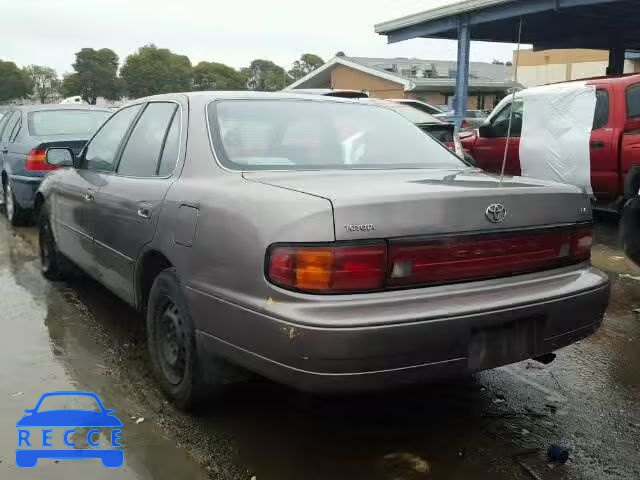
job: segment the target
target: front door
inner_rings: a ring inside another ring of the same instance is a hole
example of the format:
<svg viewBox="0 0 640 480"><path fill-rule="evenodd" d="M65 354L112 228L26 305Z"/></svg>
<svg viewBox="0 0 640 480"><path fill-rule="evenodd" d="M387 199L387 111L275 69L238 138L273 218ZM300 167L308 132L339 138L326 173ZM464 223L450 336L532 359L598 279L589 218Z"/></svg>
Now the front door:
<svg viewBox="0 0 640 480"><path fill-rule="evenodd" d="M54 223L53 227L60 250L94 277L97 272L94 259L95 200L98 192L104 183L102 173L113 169L116 156L124 137L140 108L139 104L121 110L108 119L87 145L76 162L76 168L69 168L56 182L54 186L53 204L52 212Z"/></svg>
<svg viewBox="0 0 640 480"><path fill-rule="evenodd" d="M505 173L509 175L521 175L519 156L519 145L522 126L523 102L517 99L511 113L511 103L507 103L488 123L485 128L482 128L474 146L473 155L476 165L486 171L494 173L501 173L505 150L508 142L508 148L505 169ZM510 136L507 143L507 135L509 131L509 120L512 113Z"/></svg>
<svg viewBox="0 0 640 480"><path fill-rule="evenodd" d="M103 175L103 183L96 197L95 253L99 280L129 303L134 303L134 274L135 262L141 249L153 239L163 199L173 180L172 174L177 161L180 141L182 109L178 104L170 102L152 102L147 105L133 128L119 159L115 172Z"/></svg>

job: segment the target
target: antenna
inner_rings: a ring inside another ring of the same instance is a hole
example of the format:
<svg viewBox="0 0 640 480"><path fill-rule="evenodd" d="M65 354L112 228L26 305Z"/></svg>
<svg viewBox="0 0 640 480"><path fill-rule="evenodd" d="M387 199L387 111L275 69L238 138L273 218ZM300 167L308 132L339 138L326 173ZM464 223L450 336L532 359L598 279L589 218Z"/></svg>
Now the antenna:
<svg viewBox="0 0 640 480"><path fill-rule="evenodd" d="M509 120L506 141L504 154L500 178L500 186L503 182L509 146L509 142L511 134L513 115L513 110L515 101L516 89L515 85L512 88L512 98L510 106ZM518 67L521 43L522 23L522 16L519 20L518 42L514 67L515 71L514 78L514 85L517 84L518 78Z"/></svg>

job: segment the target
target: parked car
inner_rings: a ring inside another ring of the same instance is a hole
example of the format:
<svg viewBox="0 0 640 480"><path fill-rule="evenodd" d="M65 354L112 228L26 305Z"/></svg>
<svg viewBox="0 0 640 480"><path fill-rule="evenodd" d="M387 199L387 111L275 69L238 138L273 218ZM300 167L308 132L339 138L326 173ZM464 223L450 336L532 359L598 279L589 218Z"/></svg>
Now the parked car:
<svg viewBox="0 0 640 480"><path fill-rule="evenodd" d="M428 114L433 115L445 113L446 111L422 101L416 99L404 98L399 99L391 99L391 101L404 104L411 106Z"/></svg>
<svg viewBox="0 0 640 480"><path fill-rule="evenodd" d="M476 128L483 124L486 120L488 116L484 111L480 110L468 110L465 115L462 122L461 127L462 131L467 131L471 129ZM436 114L436 117L447 122L454 123L456 119L456 115L454 111L448 111L440 114Z"/></svg>
<svg viewBox="0 0 640 480"><path fill-rule="evenodd" d="M32 217L35 194L44 175L56 167L46 163L45 158L46 149L53 146L61 146L70 147L77 154L91 136L111 112L107 109L103 109L78 105L69 106L55 105L37 105L33 106L21 106L8 110L0 123L0 167L6 215L13 226L28 223Z"/></svg>
<svg viewBox="0 0 640 480"><path fill-rule="evenodd" d="M318 88L316 89L295 89L285 90L284 93L290 93L308 95L317 95L334 97L345 98L350 98L354 99L361 98L369 98L369 96L366 92L357 90L341 89Z"/></svg>
<svg viewBox="0 0 640 480"><path fill-rule="evenodd" d="M453 151L456 151L456 145L454 133L455 129L453 123L448 123L409 104L400 103L394 100L365 99L361 101L391 109L406 118L414 124ZM462 152L461 147L458 151Z"/></svg>
<svg viewBox="0 0 640 480"><path fill-rule="evenodd" d="M595 78L586 80L588 85L594 85L596 89L596 106L590 142L591 185L596 199L599 205L615 210L620 211L626 200L634 197L640 189L640 75L633 74L624 76ZM474 134L462 139L463 146L471 153L479 167L491 172L500 172L506 144L506 135L511 101L508 97L495 109L485 123ZM513 112L512 132L505 171L510 174L517 175L521 173L519 153L520 138L524 113L521 100L516 97Z"/></svg>
<svg viewBox="0 0 640 480"><path fill-rule="evenodd" d="M68 148L49 148L47 162L68 167L46 176L37 195L42 272L48 279L61 279L72 261L134 307L146 312L148 347L154 372L163 391L181 407L193 405L208 385L222 385L231 364L306 391L343 392L396 387L476 371L547 354L592 334L600 325L609 297L609 278L589 263L592 232L589 198L576 187L515 177L499 182L495 177L469 166L401 116L386 108L346 99L278 93L238 92L197 92L161 95L138 100L118 111L104 124L78 156Z"/></svg>

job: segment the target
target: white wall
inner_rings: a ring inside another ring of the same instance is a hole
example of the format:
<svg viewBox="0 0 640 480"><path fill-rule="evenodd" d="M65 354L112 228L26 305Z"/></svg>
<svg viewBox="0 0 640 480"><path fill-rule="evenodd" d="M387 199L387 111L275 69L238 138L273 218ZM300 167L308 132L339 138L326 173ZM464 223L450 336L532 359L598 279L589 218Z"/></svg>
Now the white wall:
<svg viewBox="0 0 640 480"><path fill-rule="evenodd" d="M608 61L583 62L571 64L571 78L567 78L567 66L564 64L552 64L533 66L524 66L518 68L518 82L527 87L537 86L552 83L606 75L606 70L608 65ZM626 59L624 73L633 73L635 70L635 63Z"/></svg>

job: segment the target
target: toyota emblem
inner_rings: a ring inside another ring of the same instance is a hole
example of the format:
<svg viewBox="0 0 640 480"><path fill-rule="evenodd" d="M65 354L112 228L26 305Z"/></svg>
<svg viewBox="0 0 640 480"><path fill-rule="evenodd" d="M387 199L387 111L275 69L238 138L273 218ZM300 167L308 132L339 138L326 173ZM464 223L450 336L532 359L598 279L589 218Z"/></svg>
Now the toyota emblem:
<svg viewBox="0 0 640 480"><path fill-rule="evenodd" d="M488 220L493 223L500 223L506 218L507 212L506 208L501 204L490 204L485 211L485 215Z"/></svg>

